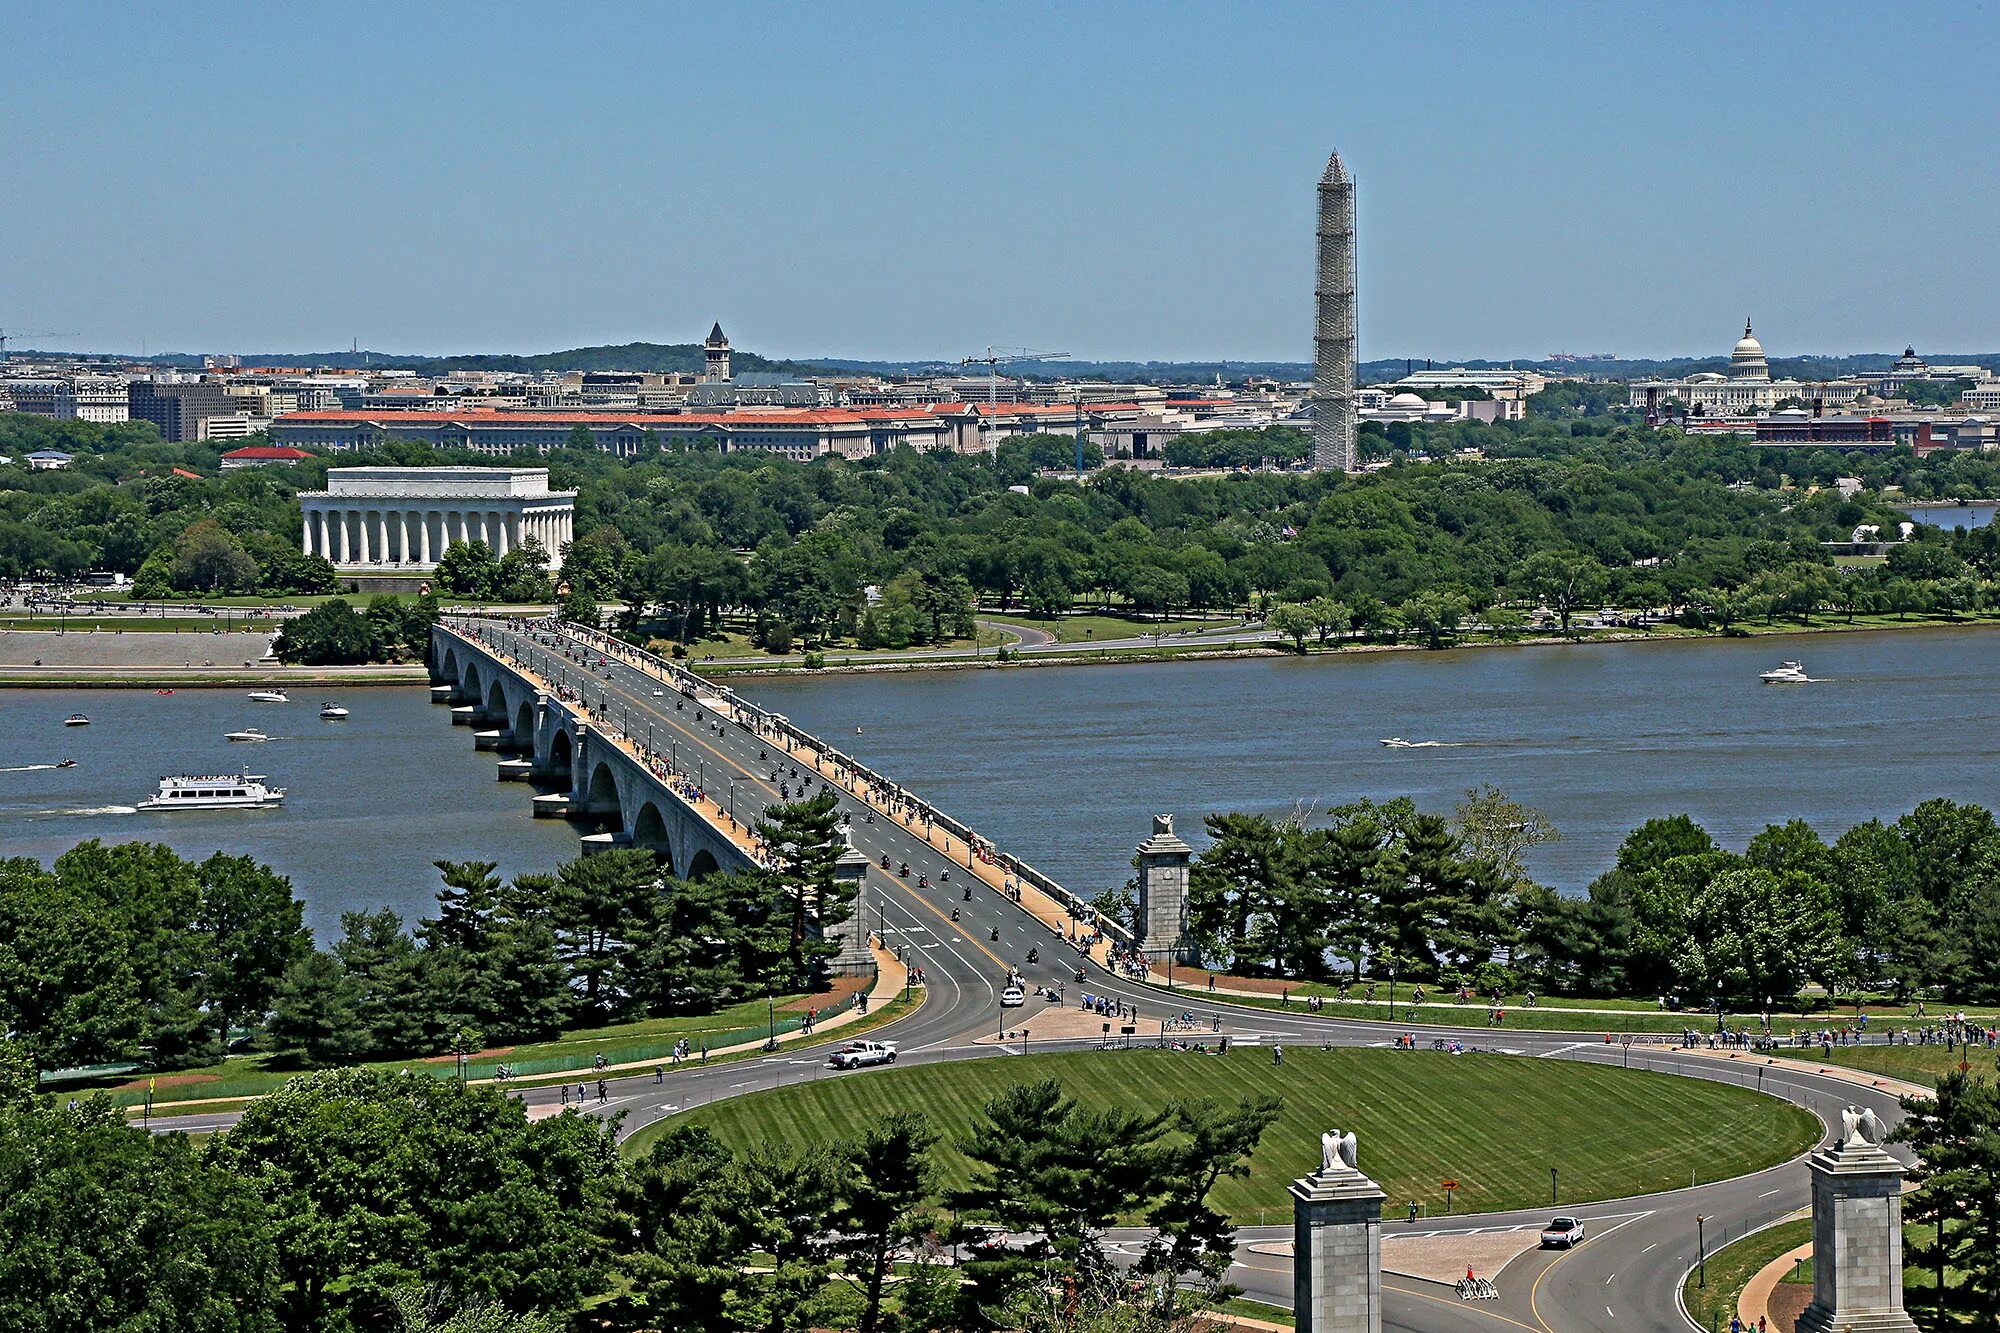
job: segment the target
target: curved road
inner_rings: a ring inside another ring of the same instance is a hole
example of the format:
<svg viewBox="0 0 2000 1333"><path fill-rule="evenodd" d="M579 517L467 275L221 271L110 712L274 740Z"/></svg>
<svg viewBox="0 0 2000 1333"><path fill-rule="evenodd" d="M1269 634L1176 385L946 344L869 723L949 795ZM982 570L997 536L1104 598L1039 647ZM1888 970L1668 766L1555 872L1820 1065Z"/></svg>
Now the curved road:
<svg viewBox="0 0 2000 1333"><path fill-rule="evenodd" d="M1141 1038L1169 1014L1189 1010L1239 1040L1388 1047L1397 1029L1389 1024L1258 1010L1126 980L1082 959L1050 927L965 873L965 866L882 816L849 792L837 789L856 846L872 860L857 910L871 928L927 974L928 998L915 1013L870 1034L896 1042L905 1063L1020 1054L1021 1044L974 1043L1001 1028L1030 1028L1049 1001L1033 998L1019 1010L1002 1011L997 1000L1010 968L1037 984L1118 997L1141 1013ZM1507 1266L1500 1281L1501 1300L1462 1305L1445 1286L1384 1273L1386 1329L1554 1333L1687 1333L1675 1299L1682 1276L1696 1260L1696 1214L1706 1215L1709 1249L1809 1203L1807 1167L1795 1161L1751 1175L1657 1195L1573 1207L1588 1225L1586 1243L1566 1252L1528 1251ZM634 735L652 725L656 752L670 734L681 769L720 794L731 778L746 813L778 800L780 783L801 794L783 750L684 698L640 659L610 658L568 636L487 619L477 624L484 644L534 665ZM1893 1094L1826 1075L1664 1047L1623 1047L1575 1033L1426 1027L1423 1037L1459 1037L1465 1045L1522 1056L1613 1063L1740 1084L1787 1098L1826 1120L1845 1104L1871 1105L1892 1125L1901 1115ZM610 1098L591 1113L622 1113L627 1134L688 1107L810 1079L869 1076L828 1071L822 1048L790 1048L758 1058L610 1080ZM1254 1298L1290 1306L1291 1261L1270 1249L1292 1237L1288 1227L1243 1227L1234 1279ZM1546 1211L1384 1224L1384 1235L1540 1227ZM156 1129L225 1128L234 1115L202 1115L156 1122ZM557 1103L555 1086L515 1093L531 1106ZM1033 1041L1035 1050L1095 1049L1090 1041ZM908 880L878 868L884 856L912 867ZM1038 964L1024 962L1031 947L1041 951ZM1416 1050L1409 1059L1447 1058Z"/></svg>

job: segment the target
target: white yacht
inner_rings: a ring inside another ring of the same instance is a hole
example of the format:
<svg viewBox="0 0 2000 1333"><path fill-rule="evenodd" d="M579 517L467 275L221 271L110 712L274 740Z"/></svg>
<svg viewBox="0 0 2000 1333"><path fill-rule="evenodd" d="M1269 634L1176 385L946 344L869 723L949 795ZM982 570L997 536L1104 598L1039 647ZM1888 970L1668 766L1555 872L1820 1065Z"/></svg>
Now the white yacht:
<svg viewBox="0 0 2000 1333"><path fill-rule="evenodd" d="M225 733L225 739L232 742L264 742L270 739L268 735L257 728L254 727Z"/></svg>
<svg viewBox="0 0 2000 1333"><path fill-rule="evenodd" d="M286 795L284 790L266 786L263 775L243 773L234 775L173 775L160 778L158 795L140 803L137 808L143 810L179 810L257 808L271 808L281 805Z"/></svg>
<svg viewBox="0 0 2000 1333"><path fill-rule="evenodd" d="M67 727L86 726L91 724L91 720L85 715L79 712L70 714L62 724Z"/></svg>
<svg viewBox="0 0 2000 1333"><path fill-rule="evenodd" d="M1400 737L1381 738L1380 745L1389 748L1415 748L1414 743Z"/></svg>
<svg viewBox="0 0 2000 1333"><path fill-rule="evenodd" d="M1801 663L1794 661L1784 661L1777 667L1760 674L1760 680L1766 683L1810 683L1812 678L1807 675Z"/></svg>
<svg viewBox="0 0 2000 1333"><path fill-rule="evenodd" d="M267 689L248 692L248 697L251 701L270 703L286 703L291 702L283 689Z"/></svg>
<svg viewBox="0 0 2000 1333"><path fill-rule="evenodd" d="M350 710L334 702L323 702L318 711L318 716L323 719L336 720L345 719L350 716Z"/></svg>

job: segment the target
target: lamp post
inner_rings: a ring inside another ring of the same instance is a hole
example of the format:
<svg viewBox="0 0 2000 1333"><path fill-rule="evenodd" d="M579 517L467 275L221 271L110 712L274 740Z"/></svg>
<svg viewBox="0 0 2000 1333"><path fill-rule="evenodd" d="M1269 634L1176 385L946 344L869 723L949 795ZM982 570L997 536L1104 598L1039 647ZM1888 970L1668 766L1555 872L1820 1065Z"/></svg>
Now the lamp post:
<svg viewBox="0 0 2000 1333"><path fill-rule="evenodd" d="M1557 1189L1558 1177L1558 1167L1550 1166L1551 1180L1551 1207L1556 1206L1558 1201Z"/></svg>
<svg viewBox="0 0 2000 1333"><path fill-rule="evenodd" d="M1705 1222L1709 1219L1707 1215L1697 1213L1696 1219L1698 1230L1698 1289L1705 1289Z"/></svg>

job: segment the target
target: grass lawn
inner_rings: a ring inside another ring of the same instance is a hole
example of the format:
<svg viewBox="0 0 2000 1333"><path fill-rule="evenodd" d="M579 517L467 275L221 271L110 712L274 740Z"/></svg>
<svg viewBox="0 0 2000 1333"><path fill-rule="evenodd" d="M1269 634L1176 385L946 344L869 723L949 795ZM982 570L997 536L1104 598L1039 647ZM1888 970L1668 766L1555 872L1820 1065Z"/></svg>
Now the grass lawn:
<svg viewBox="0 0 2000 1333"><path fill-rule="evenodd" d="M637 1023L569 1032L559 1040L481 1052L467 1061L468 1077L489 1078L501 1063L512 1067L524 1082L534 1083L536 1075L588 1068L599 1053L611 1064L664 1057L677 1040L689 1038L698 1057L704 1045L713 1049L763 1038L772 1024L780 1035L798 1028L804 1015L803 1007L790 1007L802 997L779 997L770 1010L762 997L731 1006L712 1014L645 1020ZM173 1114L173 1103L218 1098L251 1097L269 1093L302 1071L275 1054L235 1056L211 1066L155 1074L154 1114ZM456 1074L456 1057L447 1056L374 1062L367 1067L389 1070L408 1068ZM113 1103L134 1107L145 1102L147 1075L119 1079L109 1086ZM862 1028L863 1020L832 1031L843 1039ZM895 1006L885 1006L869 1018L887 1022Z"/></svg>
<svg viewBox="0 0 2000 1333"><path fill-rule="evenodd" d="M1700 1011L1661 1011L1653 1001L1626 998L1601 999L1539 996L1537 1006L1528 1009L1522 996L1502 997L1506 1016L1502 1027L1546 1031L1676 1034L1692 1029L1703 1034L1715 1030L1714 1014ZM1435 1000L1436 990L1428 988L1424 1005L1412 1005L1407 987L1399 988L1393 1011L1386 1003L1390 993L1386 983L1376 985L1374 1004L1338 1001L1338 986L1314 982L1290 983L1291 1012L1304 1012L1303 997L1318 996L1326 1000L1320 1012L1324 1016L1403 1024L1482 1027L1487 1023L1488 1001L1476 997L1468 1004ZM1794 1030L1852 1022L1855 1010L1848 1006L1818 1014L1772 1013L1773 1026L1781 1037ZM1878 1035L1883 1025L1916 1024L1905 1009L1894 1006L1868 1006L1867 1011ZM1216 995L1215 1000L1257 1008L1285 1009L1280 995ZM1759 1029L1760 1014L1725 1012L1724 1019L1730 1029ZM1848 1050L1896 1057L1905 1049L1875 1045ZM1190 979L1174 989L1209 999L1201 981ZM1783 1049L1777 1053L1819 1060L1819 1047ZM1909 1052L1933 1052L1940 1061L1942 1048L1910 1047ZM1967 1008L1968 1017L1990 1017ZM1842 1060L1842 1048L1835 1048L1834 1060ZM1157 976L1150 984L1166 990ZM1896 1073L1895 1068L1881 1067L1878 1072Z"/></svg>
<svg viewBox="0 0 2000 1333"><path fill-rule="evenodd" d="M1011 1084L1054 1075L1084 1104L1164 1107L1173 1100L1279 1094L1285 1108L1252 1160L1250 1176L1218 1185L1213 1201L1239 1222L1290 1218L1289 1182L1318 1166L1318 1134L1334 1126L1359 1134L1362 1167L1389 1192L1385 1212L1401 1216L1412 1199L1443 1212L1439 1180L1457 1178L1456 1212L1477 1212L1547 1205L1550 1167L1558 1168L1566 1204L1657 1191L1687 1184L1691 1168L1708 1181L1791 1159L1818 1141L1819 1124L1801 1109L1733 1086L1571 1062L1375 1050L1294 1050L1275 1068L1268 1050L1244 1049L1222 1056L1143 1049L969 1061L831 1076L703 1107L665 1123L702 1123L739 1148L776 1142L847 1141L893 1108L916 1107L928 1113L949 1138L965 1131L994 1092ZM965 1183L969 1161L948 1147L938 1161L947 1186ZM649 1126L628 1143L628 1151L641 1152L659 1130Z"/></svg>
<svg viewBox="0 0 2000 1333"><path fill-rule="evenodd" d="M1097 614L1067 615L1051 619L1032 617L1022 613L995 613L1003 621L1014 622L1053 634L1059 643L1123 639L1156 634L1175 634L1219 626L1243 627L1240 616L1226 616L1215 618L1181 618L1165 621L1132 616Z"/></svg>
<svg viewBox="0 0 2000 1333"><path fill-rule="evenodd" d="M1974 1047L1968 1055L1964 1047L1869 1044L1855 1047L1834 1047L1829 1055L1816 1046L1793 1053L1796 1058L1853 1067L1927 1086L1955 1069L1962 1058L1970 1063L1972 1073L1992 1076L1996 1070L1996 1052L1982 1047Z"/></svg>

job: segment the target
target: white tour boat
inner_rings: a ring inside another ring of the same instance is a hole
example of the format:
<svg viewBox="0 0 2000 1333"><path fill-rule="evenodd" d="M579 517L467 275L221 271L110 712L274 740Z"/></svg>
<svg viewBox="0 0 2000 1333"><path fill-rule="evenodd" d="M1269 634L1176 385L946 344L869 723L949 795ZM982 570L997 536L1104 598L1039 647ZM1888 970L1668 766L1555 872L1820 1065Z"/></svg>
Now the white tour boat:
<svg viewBox="0 0 2000 1333"><path fill-rule="evenodd" d="M262 775L244 773L233 775L173 775L160 778L158 795L138 804L141 810L185 810L251 808L271 808L282 804L286 794L284 790L267 786Z"/></svg>
<svg viewBox="0 0 2000 1333"><path fill-rule="evenodd" d="M283 689L268 689L249 692L248 697L251 701L271 703L286 703L291 702Z"/></svg>
<svg viewBox="0 0 2000 1333"><path fill-rule="evenodd" d="M1785 661L1777 667L1760 674L1760 680L1766 683L1810 683L1812 678L1807 675L1801 663L1794 661Z"/></svg>
<svg viewBox="0 0 2000 1333"><path fill-rule="evenodd" d="M257 728L253 727L242 730L225 733L225 739L232 742L264 742L270 739L268 735Z"/></svg>
<svg viewBox="0 0 2000 1333"><path fill-rule="evenodd" d="M63 726L69 727L90 725L90 718L80 713L73 713L64 720Z"/></svg>
<svg viewBox="0 0 2000 1333"><path fill-rule="evenodd" d="M323 702L318 712L319 718L332 720L347 719L350 715L350 710L333 702Z"/></svg>

